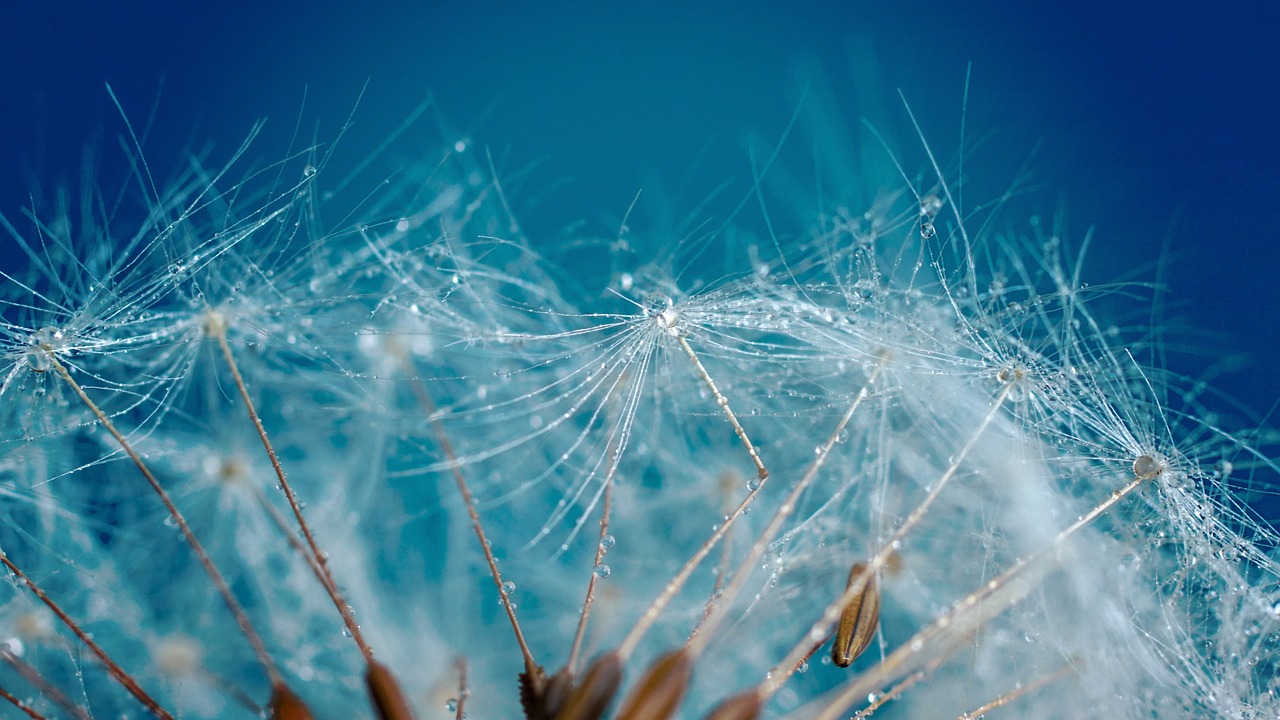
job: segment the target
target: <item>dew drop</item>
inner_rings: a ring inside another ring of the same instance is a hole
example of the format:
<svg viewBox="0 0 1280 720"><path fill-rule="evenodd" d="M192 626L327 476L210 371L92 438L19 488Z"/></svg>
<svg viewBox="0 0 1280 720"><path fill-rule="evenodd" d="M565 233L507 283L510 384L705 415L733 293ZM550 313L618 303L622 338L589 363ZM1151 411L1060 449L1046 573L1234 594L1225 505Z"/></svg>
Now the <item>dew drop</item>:
<svg viewBox="0 0 1280 720"><path fill-rule="evenodd" d="M600 547L606 550L613 548L616 544L616 540L614 536L610 535L605 535L600 541Z"/></svg>
<svg viewBox="0 0 1280 720"><path fill-rule="evenodd" d="M601 563L596 565L593 570L595 575L600 578L607 578L611 572L609 565Z"/></svg>
<svg viewBox="0 0 1280 720"><path fill-rule="evenodd" d="M455 698L451 698L446 702L445 707L448 712L453 713L457 711L458 704L458 700Z"/></svg>
<svg viewBox="0 0 1280 720"><path fill-rule="evenodd" d="M509 595L515 592L516 588L516 584L512 581L509 580L502 583L502 591Z"/></svg>

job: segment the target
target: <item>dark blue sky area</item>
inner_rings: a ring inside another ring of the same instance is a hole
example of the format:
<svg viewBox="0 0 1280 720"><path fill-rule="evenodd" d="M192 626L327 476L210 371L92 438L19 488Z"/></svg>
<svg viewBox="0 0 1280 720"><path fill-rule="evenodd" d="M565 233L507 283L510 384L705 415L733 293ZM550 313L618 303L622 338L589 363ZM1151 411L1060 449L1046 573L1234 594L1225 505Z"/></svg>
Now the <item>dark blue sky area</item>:
<svg viewBox="0 0 1280 720"><path fill-rule="evenodd" d="M83 146L98 137L111 150L123 126L102 85L109 80L135 123L158 108L147 151L152 164L171 167L198 139L230 152L257 118L270 118L261 153L284 147L307 91L306 117L331 138L369 81L347 148L369 148L430 92L445 119L494 150L505 169L536 164L538 212L521 218L535 237L581 220L593 232L607 233L639 189L676 181L690 173L706 178L698 192L711 192L717 177L749 173L743 139L751 132L776 139L796 104L798 67L819 68L839 99L854 76L851 48L871 43L887 88L901 88L921 115L930 142L948 157L956 153L966 63L974 68L968 111L969 138L988 137L974 155L972 194L1001 191L1037 146L1031 166L1037 193L1025 200L1046 214L1065 207L1069 234L1077 239L1092 225L1097 233L1084 276L1094 282L1151 276L1167 240L1169 314L1185 319L1201 357L1170 364L1194 372L1237 349L1250 355L1251 365L1214 382L1262 412L1280 397L1280 373L1276 373L1280 258L1271 205L1280 183L1280 52L1271 34L1280 16L1273 3L882 3L894 9L867 8L859 3L652 3L619 11L594 2L548 10L543 3L471 2L372 3L142 2L7 3L0 15L0 209L17 215L33 182L48 188L77 178ZM900 111L895 113L899 138L912 137ZM696 206L697 197L677 199L683 212Z"/></svg>

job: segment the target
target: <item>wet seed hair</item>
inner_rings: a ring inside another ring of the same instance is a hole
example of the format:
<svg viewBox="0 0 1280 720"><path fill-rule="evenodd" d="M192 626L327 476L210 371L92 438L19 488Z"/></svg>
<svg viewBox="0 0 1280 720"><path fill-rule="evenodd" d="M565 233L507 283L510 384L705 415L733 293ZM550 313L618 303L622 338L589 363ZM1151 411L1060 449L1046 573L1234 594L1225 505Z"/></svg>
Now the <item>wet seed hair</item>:
<svg viewBox="0 0 1280 720"><path fill-rule="evenodd" d="M331 143L297 141L277 164L239 172L248 143L221 164L199 155L160 192L135 141L137 222L90 192L76 216L66 207L1 223L27 267L2 276L0 557L11 581L0 610L0 701L30 718L107 716L327 718L525 717L531 720L977 716L1276 717L1280 598L1275 532L1240 501L1232 475L1275 476L1262 434L1228 432L1175 392L1179 379L1140 360L1156 340L1110 331L1055 237L1009 236L993 230L996 207L964 208L953 177L922 138L920 175L883 143L899 174L864 208L834 203L786 228L771 216L770 178L794 128L789 127L725 226L615 271L590 294L568 248L555 263L518 232L509 189L489 156L460 142L336 212L353 180L331 166ZM739 253L727 240L751 203L761 207L760 240ZM674 257L719 252L733 269L706 280ZM641 244L625 223L608 245Z"/></svg>

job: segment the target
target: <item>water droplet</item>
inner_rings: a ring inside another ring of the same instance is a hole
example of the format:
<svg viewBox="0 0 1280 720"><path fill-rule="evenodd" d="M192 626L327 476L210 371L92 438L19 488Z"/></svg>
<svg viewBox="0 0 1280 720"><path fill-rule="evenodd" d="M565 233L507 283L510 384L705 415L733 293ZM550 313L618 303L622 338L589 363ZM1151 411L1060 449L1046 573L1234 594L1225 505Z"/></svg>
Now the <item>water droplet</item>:
<svg viewBox="0 0 1280 720"><path fill-rule="evenodd" d="M516 584L512 581L509 580L502 583L502 591L509 595L515 592L516 588Z"/></svg>
<svg viewBox="0 0 1280 720"><path fill-rule="evenodd" d="M747 484L749 491L754 491L758 489L761 485L761 479L757 476L749 480Z"/></svg>
<svg viewBox="0 0 1280 720"><path fill-rule="evenodd" d="M457 711L458 704L458 700L455 698L451 698L446 702L445 707L448 712L453 713Z"/></svg>
<svg viewBox="0 0 1280 720"><path fill-rule="evenodd" d="M317 168L311 164L307 164L303 169L303 173L304 177L310 177L314 176L317 172Z"/></svg>
<svg viewBox="0 0 1280 720"><path fill-rule="evenodd" d="M616 540L614 536L610 535L605 535L600 541L600 547L606 550L613 548L616 544Z"/></svg>
<svg viewBox="0 0 1280 720"><path fill-rule="evenodd" d="M609 565L601 563L596 565L593 570L595 575L600 578L607 578L611 572Z"/></svg>

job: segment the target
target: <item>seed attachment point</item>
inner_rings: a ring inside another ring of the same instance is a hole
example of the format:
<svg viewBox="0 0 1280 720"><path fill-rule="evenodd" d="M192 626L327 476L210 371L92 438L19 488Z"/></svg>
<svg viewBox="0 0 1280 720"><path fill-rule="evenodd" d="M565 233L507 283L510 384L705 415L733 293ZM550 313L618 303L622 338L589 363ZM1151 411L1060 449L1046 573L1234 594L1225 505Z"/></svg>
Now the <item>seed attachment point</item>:
<svg viewBox="0 0 1280 720"><path fill-rule="evenodd" d="M1133 471L1136 478L1141 479L1152 479L1163 473L1165 468L1164 463L1153 456L1149 454L1143 454L1136 459L1133 464Z"/></svg>

